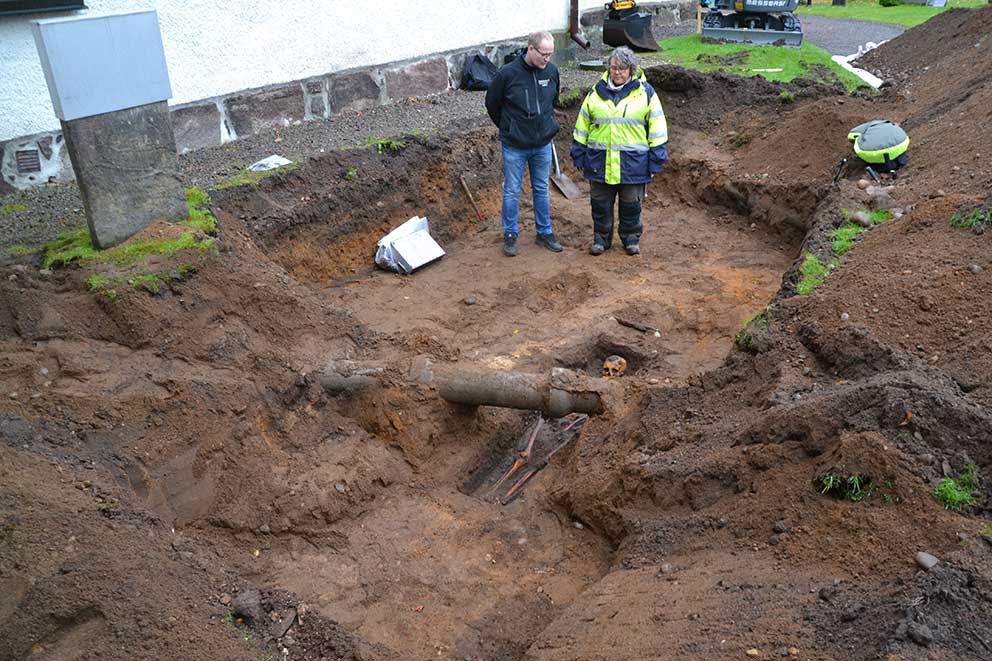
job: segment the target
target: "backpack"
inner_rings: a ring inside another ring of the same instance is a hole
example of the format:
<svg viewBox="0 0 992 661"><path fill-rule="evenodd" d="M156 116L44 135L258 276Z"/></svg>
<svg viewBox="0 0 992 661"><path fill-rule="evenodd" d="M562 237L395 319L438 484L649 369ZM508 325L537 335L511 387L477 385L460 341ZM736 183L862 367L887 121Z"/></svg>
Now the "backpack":
<svg viewBox="0 0 992 661"><path fill-rule="evenodd" d="M895 123L888 120L872 120L851 129L848 135L857 156L864 162L876 170L884 172L893 172L907 164L908 160L906 154L910 141L905 131Z"/></svg>
<svg viewBox="0 0 992 661"><path fill-rule="evenodd" d="M463 72L462 81L462 88L472 91L484 91L488 89L498 69L488 58L477 53L467 58Z"/></svg>

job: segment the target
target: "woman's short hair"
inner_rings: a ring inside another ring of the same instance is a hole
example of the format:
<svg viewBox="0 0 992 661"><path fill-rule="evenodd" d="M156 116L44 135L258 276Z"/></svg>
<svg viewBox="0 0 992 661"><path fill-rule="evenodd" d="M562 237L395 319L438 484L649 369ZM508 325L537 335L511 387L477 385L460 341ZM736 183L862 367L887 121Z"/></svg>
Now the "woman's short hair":
<svg viewBox="0 0 992 661"><path fill-rule="evenodd" d="M610 60L615 61L618 66L627 68L632 74L636 73L638 66L637 57L631 49L625 46L622 46L615 49L611 55Z"/></svg>

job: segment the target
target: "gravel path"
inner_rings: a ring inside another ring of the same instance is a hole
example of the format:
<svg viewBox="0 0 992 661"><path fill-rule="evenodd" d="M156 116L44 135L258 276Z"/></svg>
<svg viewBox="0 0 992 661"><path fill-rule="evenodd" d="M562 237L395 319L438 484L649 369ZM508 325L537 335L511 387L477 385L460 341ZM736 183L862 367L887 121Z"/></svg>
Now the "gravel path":
<svg viewBox="0 0 992 661"><path fill-rule="evenodd" d="M395 137L415 131L433 132L463 129L488 123L483 104L484 93L455 90L440 96L407 100L361 113L337 115L329 120L308 122L276 131L268 131L219 146L198 150L178 157L185 187L196 186L206 189L237 174L245 167L274 153L298 160L328 150L366 144L369 139ZM70 229L79 227L86 223L78 188L73 184L49 185L0 197L0 262L7 256L7 247L14 245L39 245ZM809 40L836 54L851 54L867 40L878 41L896 36L904 30L897 26L803 15L803 26ZM561 71L563 91L590 85L602 74L595 71L583 71L574 66L564 66ZM672 26L654 26L653 31L658 39L691 33L695 27L694 20ZM580 53L579 59L602 58L612 50L608 48Z"/></svg>
<svg viewBox="0 0 992 661"><path fill-rule="evenodd" d="M897 37L905 31L904 26L847 19L838 19L799 12L799 16L802 26L805 39L835 55L847 56L857 53L859 48L869 41L877 43Z"/></svg>

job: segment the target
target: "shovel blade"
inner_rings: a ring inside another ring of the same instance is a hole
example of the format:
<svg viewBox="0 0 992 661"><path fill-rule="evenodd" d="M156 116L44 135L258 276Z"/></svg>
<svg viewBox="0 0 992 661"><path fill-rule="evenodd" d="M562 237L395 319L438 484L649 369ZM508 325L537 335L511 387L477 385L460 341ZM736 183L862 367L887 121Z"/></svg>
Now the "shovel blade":
<svg viewBox="0 0 992 661"><path fill-rule="evenodd" d="M577 185L568 177L563 174L553 174L550 178L554 185L565 198L569 199L573 199L581 196L581 192Z"/></svg>

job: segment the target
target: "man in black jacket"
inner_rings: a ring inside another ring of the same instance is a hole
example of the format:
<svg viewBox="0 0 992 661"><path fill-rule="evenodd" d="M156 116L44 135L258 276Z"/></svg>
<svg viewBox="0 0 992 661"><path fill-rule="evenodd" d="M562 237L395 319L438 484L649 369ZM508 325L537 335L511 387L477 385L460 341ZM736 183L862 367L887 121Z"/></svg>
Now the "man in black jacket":
<svg viewBox="0 0 992 661"><path fill-rule="evenodd" d="M518 217L519 197L525 165L530 167L537 243L554 252L561 252L563 248L554 235L550 217L550 201L548 184L552 162L551 141L559 129L554 113L560 88L559 71L550 59L554 51L554 40L548 32L536 32L529 35L526 53L499 69L486 93L486 108L491 119L499 128L503 162L502 219L504 234L504 254L511 257L517 255Z"/></svg>

